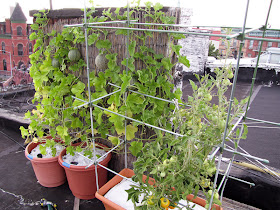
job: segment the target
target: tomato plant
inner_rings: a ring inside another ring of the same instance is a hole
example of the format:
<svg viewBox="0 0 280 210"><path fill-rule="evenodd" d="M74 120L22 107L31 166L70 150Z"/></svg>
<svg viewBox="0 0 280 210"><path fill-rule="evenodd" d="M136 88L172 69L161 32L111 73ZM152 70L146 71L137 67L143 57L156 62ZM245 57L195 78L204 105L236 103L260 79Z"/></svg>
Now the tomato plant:
<svg viewBox="0 0 280 210"><path fill-rule="evenodd" d="M213 184L211 178L217 170L214 159L207 159L214 146L218 145L222 142L224 133L226 130L226 137L238 140L238 135L234 132L229 132L233 126L233 120L242 113L242 109L248 99L244 99L239 103L236 98L231 110L232 114L229 119L228 124L226 126L227 114L229 107L229 102L225 95L225 93L231 85L231 83L228 78L231 77L231 67L223 67L225 68L215 70L216 78L206 75L196 75L197 82L189 81L194 94L188 96L186 106L178 107L172 112L165 116L165 121L171 121L173 130L182 136L177 136L164 132L156 131L157 137L143 145L143 149L136 155L137 159L134 163L134 171L136 175L133 180L140 183L140 187L134 187L134 190L129 191L130 194L141 192L145 195L151 195L155 198L166 198L173 203L178 203L181 199L185 200L188 194L192 194L197 195L198 190L203 191L209 203L210 198L208 190L213 188ZM148 185L142 181L142 173L155 180L155 186ZM217 192L215 192L214 203L221 204L218 198Z"/></svg>

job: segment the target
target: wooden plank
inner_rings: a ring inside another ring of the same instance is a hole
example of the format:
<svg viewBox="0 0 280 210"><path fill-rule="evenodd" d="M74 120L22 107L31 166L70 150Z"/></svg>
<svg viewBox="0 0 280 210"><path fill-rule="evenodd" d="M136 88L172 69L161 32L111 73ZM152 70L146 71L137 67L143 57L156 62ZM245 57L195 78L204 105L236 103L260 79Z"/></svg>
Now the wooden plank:
<svg viewBox="0 0 280 210"><path fill-rule="evenodd" d="M76 197L75 197L74 201L74 205L73 210L79 210L80 199Z"/></svg>

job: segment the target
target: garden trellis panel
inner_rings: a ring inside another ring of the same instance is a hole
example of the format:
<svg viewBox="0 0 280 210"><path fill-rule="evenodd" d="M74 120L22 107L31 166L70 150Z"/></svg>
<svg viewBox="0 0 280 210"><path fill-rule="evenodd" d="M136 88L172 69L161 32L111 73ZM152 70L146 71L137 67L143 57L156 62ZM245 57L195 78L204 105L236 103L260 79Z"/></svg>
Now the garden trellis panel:
<svg viewBox="0 0 280 210"><path fill-rule="evenodd" d="M83 25L84 20L83 13L80 9L65 9L61 10L49 11L47 15L49 19L49 23L44 29L45 33L51 33L53 30L61 33L65 25L74 25L76 24ZM112 43L111 51L114 53L118 53L117 63L124 71L125 66L120 63L125 58L126 52L126 46L125 35L115 35L116 29L112 28L115 27L121 27L125 26L125 21L121 21L117 24L115 20L115 23L111 24L105 23L107 27L112 27L108 29L108 34L106 38ZM153 32L151 37L149 37L146 46L152 48L159 54L167 55L169 51L169 45L167 35L166 33L159 33ZM89 60L89 67L90 71L96 69L95 62L95 58L101 52L93 45L88 47L88 51L87 53ZM181 10L180 8L173 8L165 7L161 10L169 16L174 17L175 23L179 23ZM132 14L132 20L138 18L140 23L149 22L149 17L145 17L145 12L141 11L138 11ZM105 11L109 8L96 8L96 11L92 15L93 18L103 16L103 11ZM86 48L85 44L77 44L76 46L81 53L83 58L87 57L86 56ZM142 69L146 66L139 60L135 62L135 69ZM85 84L87 83L86 74L86 69L83 69L83 75ZM134 33L139 36L143 35L143 32L139 31L135 31ZM120 11L120 15L127 11L126 9L122 8ZM135 27L144 29L147 26L141 25ZM31 16L39 11L31 11L30 14ZM110 12L114 12L117 8L111 8ZM88 36L89 36L95 32L89 31ZM140 40L134 36L136 41L139 42ZM170 26L169 27L170 30L174 29L174 27ZM104 35L101 35L100 39L104 39ZM136 51L140 51L139 47L136 47ZM155 26L150 26L150 28L158 28ZM173 55L173 61L175 58Z"/></svg>

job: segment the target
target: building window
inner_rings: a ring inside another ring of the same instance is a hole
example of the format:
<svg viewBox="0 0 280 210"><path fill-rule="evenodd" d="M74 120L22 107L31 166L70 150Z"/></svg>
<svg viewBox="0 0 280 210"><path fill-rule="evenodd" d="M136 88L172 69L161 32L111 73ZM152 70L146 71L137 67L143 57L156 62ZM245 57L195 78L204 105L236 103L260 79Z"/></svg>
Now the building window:
<svg viewBox="0 0 280 210"><path fill-rule="evenodd" d="M22 35L22 29L19 25L17 28L17 35Z"/></svg>
<svg viewBox="0 0 280 210"><path fill-rule="evenodd" d="M223 42L222 40L221 45L224 46L225 44L224 40Z"/></svg>
<svg viewBox="0 0 280 210"><path fill-rule="evenodd" d="M29 43L29 54L32 54L32 43Z"/></svg>
<svg viewBox="0 0 280 210"><path fill-rule="evenodd" d="M18 64L18 69L19 69L24 66L22 65L24 64L21 60Z"/></svg>
<svg viewBox="0 0 280 210"><path fill-rule="evenodd" d="M248 57L251 58L252 56L252 54L248 53Z"/></svg>
<svg viewBox="0 0 280 210"><path fill-rule="evenodd" d="M3 68L6 72L7 70L7 64L5 58L3 61Z"/></svg>
<svg viewBox="0 0 280 210"><path fill-rule="evenodd" d="M15 62L13 60L13 67L15 67Z"/></svg>
<svg viewBox="0 0 280 210"><path fill-rule="evenodd" d="M2 42L2 53L5 54L6 53L5 50L5 44L6 43Z"/></svg>
<svg viewBox="0 0 280 210"><path fill-rule="evenodd" d="M268 42L268 47L272 47L272 42Z"/></svg>
<svg viewBox="0 0 280 210"><path fill-rule="evenodd" d="M278 48L280 48L280 43L278 43Z"/></svg>
<svg viewBox="0 0 280 210"><path fill-rule="evenodd" d="M253 46L254 40L250 40L249 47L249 49L253 49Z"/></svg>
<svg viewBox="0 0 280 210"><path fill-rule="evenodd" d="M261 42L261 41L258 42L258 46L257 50L260 50Z"/></svg>
<svg viewBox="0 0 280 210"><path fill-rule="evenodd" d="M23 55L23 45L22 44L18 44L18 55Z"/></svg>

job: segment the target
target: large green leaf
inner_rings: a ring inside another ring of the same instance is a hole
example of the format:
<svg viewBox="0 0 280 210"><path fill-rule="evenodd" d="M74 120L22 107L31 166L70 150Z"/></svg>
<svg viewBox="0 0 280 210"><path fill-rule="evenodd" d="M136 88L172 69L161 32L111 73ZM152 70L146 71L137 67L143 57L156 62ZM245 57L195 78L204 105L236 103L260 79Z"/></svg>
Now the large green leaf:
<svg viewBox="0 0 280 210"><path fill-rule="evenodd" d="M167 70L171 70L174 65L172 63L170 59L171 58L166 58L166 57L162 59L162 63L165 69Z"/></svg>
<svg viewBox="0 0 280 210"><path fill-rule="evenodd" d="M178 55L180 55L180 49L183 47L180 45L171 45L172 50Z"/></svg>
<svg viewBox="0 0 280 210"><path fill-rule="evenodd" d="M190 66L189 60L185 57L187 56L179 56L178 61L178 62L183 64L184 65L189 68Z"/></svg>
<svg viewBox="0 0 280 210"><path fill-rule="evenodd" d="M114 145L118 145L120 142L119 138L115 136L111 136L107 138L111 141L111 143Z"/></svg>
<svg viewBox="0 0 280 210"><path fill-rule="evenodd" d="M127 90L126 89L130 84L131 79L132 79L131 75L128 74L127 75L124 71L122 75L120 75L120 76L123 83L122 82L121 89L121 93L123 93Z"/></svg>
<svg viewBox="0 0 280 210"><path fill-rule="evenodd" d="M136 127L131 124L129 124L128 126L127 124L126 133L126 139L129 140L133 139L135 137L135 133L138 131L138 127Z"/></svg>
<svg viewBox="0 0 280 210"><path fill-rule="evenodd" d="M131 142L131 146L129 148L130 152L131 150L132 155L137 156L137 154L141 151L143 147L143 143L139 141L140 142L135 141L133 142Z"/></svg>
<svg viewBox="0 0 280 210"><path fill-rule="evenodd" d="M126 102L128 105L135 104L142 104L144 100L145 99L141 98L139 94L131 93L133 94L129 94L127 98Z"/></svg>
<svg viewBox="0 0 280 210"><path fill-rule="evenodd" d="M125 66L127 65L128 68L132 71L136 70L135 69L134 63L135 59L131 57L127 59L126 57L121 63L121 64Z"/></svg>
<svg viewBox="0 0 280 210"><path fill-rule="evenodd" d="M147 83L150 79L150 77L148 71L144 69L140 70L137 71L139 81L143 83Z"/></svg>
<svg viewBox="0 0 280 210"><path fill-rule="evenodd" d="M100 49L104 48L109 50L111 47L112 43L108 40L100 40L96 41L96 46L99 50Z"/></svg>
<svg viewBox="0 0 280 210"><path fill-rule="evenodd" d="M79 118L74 118L74 119L71 124L71 127L76 128L82 128L83 126L83 124Z"/></svg>
<svg viewBox="0 0 280 210"><path fill-rule="evenodd" d="M59 126L56 127L57 133L57 134L63 138L64 136L68 136L68 128L67 127L63 127L59 125Z"/></svg>
<svg viewBox="0 0 280 210"><path fill-rule="evenodd" d="M71 88L71 92L76 95L80 95L85 89L85 84L80 81L76 84L72 86L74 87Z"/></svg>
<svg viewBox="0 0 280 210"><path fill-rule="evenodd" d="M161 10L163 7L163 5L157 2L153 7L155 11Z"/></svg>
<svg viewBox="0 0 280 210"><path fill-rule="evenodd" d="M97 40L99 36L99 34L94 33L88 36L88 44L89 46L95 43L96 39Z"/></svg>
<svg viewBox="0 0 280 210"><path fill-rule="evenodd" d="M128 48L130 56L133 57L135 52L136 42L135 40L130 43Z"/></svg>
<svg viewBox="0 0 280 210"><path fill-rule="evenodd" d="M115 128L117 133L119 134L117 135L121 135L125 133L124 120L124 118L119 116L115 114L110 114L111 116L109 119L110 122L114 123Z"/></svg>

